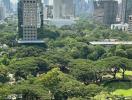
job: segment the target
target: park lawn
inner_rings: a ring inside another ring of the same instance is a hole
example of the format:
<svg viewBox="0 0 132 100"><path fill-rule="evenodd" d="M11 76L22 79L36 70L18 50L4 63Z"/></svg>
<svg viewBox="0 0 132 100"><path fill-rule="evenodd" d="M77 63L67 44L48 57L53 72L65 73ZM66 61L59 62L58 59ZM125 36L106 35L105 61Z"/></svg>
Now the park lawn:
<svg viewBox="0 0 132 100"><path fill-rule="evenodd" d="M103 92L99 94L94 97L94 100L107 100L105 99L109 98L109 100L114 100L113 97L116 96L121 96L131 98L126 100L131 100L132 96L132 88L127 90L123 89L118 89L110 93L106 92L107 93ZM118 98L118 100L119 100L119 99Z"/></svg>
<svg viewBox="0 0 132 100"><path fill-rule="evenodd" d="M132 88L130 89L126 89L128 90L122 89L118 89L112 92L113 95L117 95L127 97L132 96Z"/></svg>
<svg viewBox="0 0 132 100"><path fill-rule="evenodd" d="M109 83L107 86L108 91L113 95L122 96L127 97L132 96L132 82L112 82L114 83Z"/></svg>
<svg viewBox="0 0 132 100"><path fill-rule="evenodd" d="M132 87L132 82L111 82L113 83L109 83L106 87L109 91L114 91L118 89L131 89Z"/></svg>
<svg viewBox="0 0 132 100"><path fill-rule="evenodd" d="M132 76L132 71L126 71L126 73L124 74L131 76Z"/></svg>
<svg viewBox="0 0 132 100"><path fill-rule="evenodd" d="M106 100L107 97L109 97L109 99L109 100L113 100L111 99L110 98L111 96L112 98L112 95L107 93L108 92L101 92L101 93L95 96L93 100Z"/></svg>
<svg viewBox="0 0 132 100"><path fill-rule="evenodd" d="M126 71L125 74L126 77L130 77L128 76L132 77L132 71ZM120 72L116 74L117 79L118 78L122 78L122 73Z"/></svg>

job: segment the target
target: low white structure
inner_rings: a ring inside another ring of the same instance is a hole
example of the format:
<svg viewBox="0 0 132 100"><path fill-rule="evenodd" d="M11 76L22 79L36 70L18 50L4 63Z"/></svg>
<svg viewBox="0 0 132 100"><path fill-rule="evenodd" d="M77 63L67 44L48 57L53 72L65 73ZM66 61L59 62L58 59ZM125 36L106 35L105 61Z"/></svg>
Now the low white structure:
<svg viewBox="0 0 132 100"><path fill-rule="evenodd" d="M113 42L109 41L105 42L106 41L102 42L104 41L93 41L88 43L91 43L89 44L96 45L121 45L119 44L126 45L132 45L132 41L117 41L115 42L111 41Z"/></svg>
<svg viewBox="0 0 132 100"><path fill-rule="evenodd" d="M126 22L125 24L121 23L122 24L112 24L111 26L111 30L118 29L116 30L128 31L128 26L129 26Z"/></svg>
<svg viewBox="0 0 132 100"><path fill-rule="evenodd" d="M40 44L45 42L42 40L32 40L34 41L30 40L32 41L26 40L28 41L24 40L18 40L17 42L20 44Z"/></svg>

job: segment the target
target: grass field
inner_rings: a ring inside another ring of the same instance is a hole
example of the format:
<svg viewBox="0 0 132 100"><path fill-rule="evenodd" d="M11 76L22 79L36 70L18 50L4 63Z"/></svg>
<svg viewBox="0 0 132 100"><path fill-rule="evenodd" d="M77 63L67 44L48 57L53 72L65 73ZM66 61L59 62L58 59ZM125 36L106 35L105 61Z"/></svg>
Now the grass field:
<svg viewBox="0 0 132 100"><path fill-rule="evenodd" d="M128 78L132 79L132 71L126 71L125 73L125 77ZM121 73L117 73L116 76L118 78L122 78L122 73L120 72Z"/></svg>
<svg viewBox="0 0 132 100"><path fill-rule="evenodd" d="M130 82L124 82L120 81L122 82L118 81L120 82L114 82L107 85L108 90L114 95L118 95L127 97L128 96L132 96L132 81ZM125 78L130 79L128 80L132 80L132 71L126 71L125 74ZM120 79L121 77L122 79L122 73L120 72L121 73L117 73L116 77Z"/></svg>
<svg viewBox="0 0 132 100"><path fill-rule="evenodd" d="M119 96L121 96L129 98L130 99L125 99L128 100L132 100L131 97L132 99L132 82L113 82L111 83L106 86L107 90L106 91L108 92L103 92L98 95L94 97L94 100L106 100L106 98L109 98L109 100L116 100L112 97L117 96L121 97ZM121 99L116 99L119 100L123 100Z"/></svg>
<svg viewBox="0 0 132 100"><path fill-rule="evenodd" d="M114 97L112 96L120 96L118 97L122 96L130 99L125 99L127 100L132 100L131 97L132 99L132 71L127 71L126 70L125 75L126 80L129 80L127 81L123 81L122 78L122 73L121 72L117 73L116 78L117 76L117 80L119 79L119 81L113 81L108 83L105 87L106 88L106 92L103 92L94 97L94 100L106 100L106 98L109 98L109 100L116 100L112 98ZM119 98L118 100L120 100Z"/></svg>
<svg viewBox="0 0 132 100"><path fill-rule="evenodd" d="M132 96L132 82L114 82L107 85L107 87L108 91L113 95L126 96L124 97L131 96Z"/></svg>
<svg viewBox="0 0 132 100"><path fill-rule="evenodd" d="M132 96L132 88L127 90L121 89L117 89L111 94L115 95L119 95L127 97L128 96Z"/></svg>

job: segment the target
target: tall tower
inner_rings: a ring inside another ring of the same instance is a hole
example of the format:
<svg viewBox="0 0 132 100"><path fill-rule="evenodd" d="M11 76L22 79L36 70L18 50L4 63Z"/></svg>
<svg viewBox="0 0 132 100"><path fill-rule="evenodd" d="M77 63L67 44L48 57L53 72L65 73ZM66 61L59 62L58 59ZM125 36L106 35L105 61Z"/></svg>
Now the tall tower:
<svg viewBox="0 0 132 100"><path fill-rule="evenodd" d="M132 15L129 15L128 22L129 25L128 30L131 34L132 32Z"/></svg>
<svg viewBox="0 0 132 100"><path fill-rule="evenodd" d="M127 23L128 23L129 17L129 15L132 15L132 0L122 0L122 12L121 10L122 14L122 22Z"/></svg>
<svg viewBox="0 0 132 100"><path fill-rule="evenodd" d="M106 25L110 25L115 23L116 21L117 14L118 10L118 2L114 0L98 0L100 1L95 1L94 4L94 17L93 15L94 20L95 20L102 23Z"/></svg>
<svg viewBox="0 0 132 100"><path fill-rule="evenodd" d="M49 5L49 0L43 0L44 5Z"/></svg>
<svg viewBox="0 0 132 100"><path fill-rule="evenodd" d="M69 19L74 17L74 4L73 0L54 0L53 3L53 12L54 14L53 15L54 19Z"/></svg>
<svg viewBox="0 0 132 100"><path fill-rule="evenodd" d="M41 1L42 0L19 0L18 5L18 27L19 37L20 37L22 41L37 41L38 39L38 29L41 28L42 24L43 26L43 7Z"/></svg>
<svg viewBox="0 0 132 100"><path fill-rule="evenodd" d="M114 0L113 1L111 0L107 0L105 1L104 2L104 15L105 13L104 18L104 23L108 25L114 24L116 21L116 19L118 11L118 2Z"/></svg>
<svg viewBox="0 0 132 100"><path fill-rule="evenodd" d="M6 10L4 5L2 1L0 3L0 20L4 20L6 16Z"/></svg>
<svg viewBox="0 0 132 100"><path fill-rule="evenodd" d="M10 12L11 8L11 4L10 0L3 0L4 5L6 8L7 12Z"/></svg>
<svg viewBox="0 0 132 100"><path fill-rule="evenodd" d="M121 10L121 20L124 24L125 23L125 19L126 11L126 0L122 0L121 7L122 5Z"/></svg>
<svg viewBox="0 0 132 100"><path fill-rule="evenodd" d="M82 17L87 17L92 15L94 9L93 4L94 0L74 0L75 8L75 16L77 17L84 16Z"/></svg>

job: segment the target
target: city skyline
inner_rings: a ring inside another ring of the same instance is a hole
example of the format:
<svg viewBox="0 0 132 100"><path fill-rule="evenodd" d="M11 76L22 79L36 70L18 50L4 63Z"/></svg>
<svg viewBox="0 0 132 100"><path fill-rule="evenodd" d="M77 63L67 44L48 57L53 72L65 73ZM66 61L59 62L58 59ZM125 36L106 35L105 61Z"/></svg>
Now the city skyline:
<svg viewBox="0 0 132 100"><path fill-rule="evenodd" d="M11 0L12 3L17 3L19 1L17 0ZM53 1L54 0L50 0L52 4ZM120 0L116 0L120 2L122 1ZM88 0L86 0L86 1L87 1Z"/></svg>

